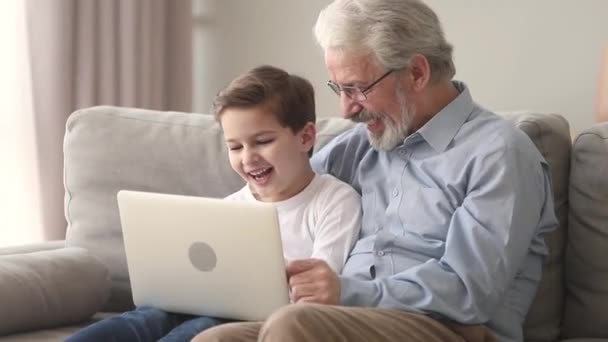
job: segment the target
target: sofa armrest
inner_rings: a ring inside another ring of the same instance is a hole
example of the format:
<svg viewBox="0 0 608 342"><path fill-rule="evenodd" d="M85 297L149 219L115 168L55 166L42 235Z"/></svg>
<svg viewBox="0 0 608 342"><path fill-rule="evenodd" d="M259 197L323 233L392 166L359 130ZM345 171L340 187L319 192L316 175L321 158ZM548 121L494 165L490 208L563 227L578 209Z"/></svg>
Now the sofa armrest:
<svg viewBox="0 0 608 342"><path fill-rule="evenodd" d="M110 277L106 267L86 250L81 248L60 248L29 253L20 253L0 256L0 335L66 325L86 320L103 307L109 297L110 289Z"/></svg>
<svg viewBox="0 0 608 342"><path fill-rule="evenodd" d="M21 245L4 247L0 248L0 256L4 255L28 253L40 251L60 249L65 247L65 240L54 240L56 241L51 241Z"/></svg>

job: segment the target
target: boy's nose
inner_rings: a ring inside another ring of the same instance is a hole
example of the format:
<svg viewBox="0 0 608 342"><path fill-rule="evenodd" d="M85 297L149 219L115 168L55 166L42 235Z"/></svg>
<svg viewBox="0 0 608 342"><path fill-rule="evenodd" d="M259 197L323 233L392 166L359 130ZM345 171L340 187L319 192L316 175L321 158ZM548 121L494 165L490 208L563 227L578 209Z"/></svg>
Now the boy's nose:
<svg viewBox="0 0 608 342"><path fill-rule="evenodd" d="M243 156L243 162L245 165L249 165L254 164L258 161L259 161L259 156L255 151L246 149Z"/></svg>

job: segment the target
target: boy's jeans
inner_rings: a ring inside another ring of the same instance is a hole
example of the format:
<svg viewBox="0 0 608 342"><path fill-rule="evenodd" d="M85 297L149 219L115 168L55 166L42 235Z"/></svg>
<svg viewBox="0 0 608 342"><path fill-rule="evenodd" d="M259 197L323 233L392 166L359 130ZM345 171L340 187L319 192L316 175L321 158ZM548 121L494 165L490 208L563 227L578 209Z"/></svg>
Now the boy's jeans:
<svg viewBox="0 0 608 342"><path fill-rule="evenodd" d="M140 307L135 310L101 321L84 328L68 338L66 342L88 341L93 342L101 341L114 342L138 342L159 341L168 342L189 341L199 333L206 329L228 321L210 317L171 313L148 307Z"/></svg>

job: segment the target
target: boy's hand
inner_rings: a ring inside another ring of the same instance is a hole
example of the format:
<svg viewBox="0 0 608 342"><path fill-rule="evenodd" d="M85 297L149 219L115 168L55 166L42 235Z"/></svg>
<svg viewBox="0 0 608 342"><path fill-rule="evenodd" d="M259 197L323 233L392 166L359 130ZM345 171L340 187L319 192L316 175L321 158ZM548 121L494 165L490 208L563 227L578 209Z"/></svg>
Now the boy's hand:
<svg viewBox="0 0 608 342"><path fill-rule="evenodd" d="M325 261L318 259L306 259L302 260L295 260L288 263L286 267L289 285L291 290L291 295L293 302L298 303L304 302L335 305L339 304L340 296L340 282L338 276L328 265Z"/></svg>

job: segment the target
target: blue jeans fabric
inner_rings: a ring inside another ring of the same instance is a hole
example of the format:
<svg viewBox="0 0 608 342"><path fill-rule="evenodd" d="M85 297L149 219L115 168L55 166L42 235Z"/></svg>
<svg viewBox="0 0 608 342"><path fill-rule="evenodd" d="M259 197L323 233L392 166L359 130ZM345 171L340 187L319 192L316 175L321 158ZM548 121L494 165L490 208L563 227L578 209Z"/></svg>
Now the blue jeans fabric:
<svg viewBox="0 0 608 342"><path fill-rule="evenodd" d="M79 331L68 338L65 342L77 342L81 341L94 342L140 342L157 341L168 342L189 341L199 333L206 329L227 321L216 318L166 312L159 309L148 307L140 307L135 310L95 323Z"/></svg>

